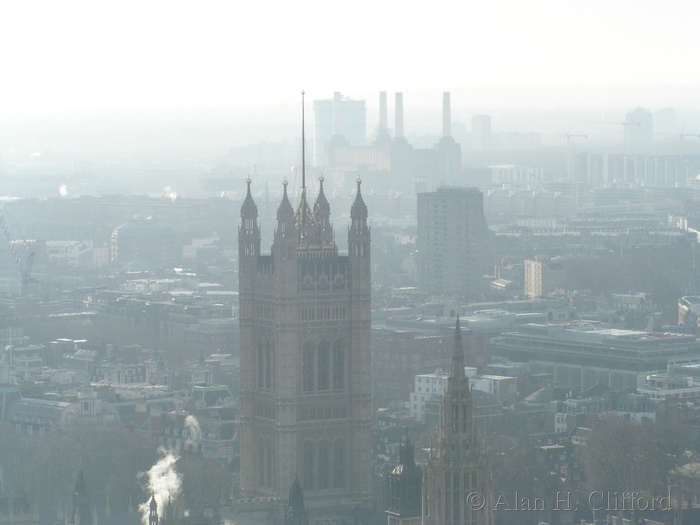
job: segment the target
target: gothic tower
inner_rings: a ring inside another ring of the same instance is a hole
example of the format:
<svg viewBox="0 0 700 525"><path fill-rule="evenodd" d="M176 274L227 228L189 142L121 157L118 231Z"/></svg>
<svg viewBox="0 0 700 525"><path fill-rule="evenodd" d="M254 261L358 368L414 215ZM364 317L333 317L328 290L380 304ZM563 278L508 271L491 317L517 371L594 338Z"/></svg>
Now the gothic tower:
<svg viewBox="0 0 700 525"><path fill-rule="evenodd" d="M251 180L241 211L242 224L239 230L239 280L241 364L241 489L246 497L269 496L284 501L297 475L310 509L368 506L371 500L370 425L370 233L367 223L367 208L362 197L358 180L356 197L351 209L351 224L348 234L349 254L340 254L336 245L329 204L325 196L321 177L319 194L313 206L309 205L303 174L300 201L295 211L290 201L285 180L282 200L277 211L277 225L270 254L261 254L257 209L250 192Z"/></svg>
<svg viewBox="0 0 700 525"><path fill-rule="evenodd" d="M72 519L71 523L75 525L91 525L93 516L90 507L90 500L83 471L80 469L78 475L72 500L73 505L72 514Z"/></svg>
<svg viewBox="0 0 700 525"><path fill-rule="evenodd" d="M425 525L489 525L493 524L490 470L477 439L475 425L475 410L472 396L464 369L464 358L459 317L457 318L451 370L441 407L439 431L435 445L431 449L424 484L423 520Z"/></svg>

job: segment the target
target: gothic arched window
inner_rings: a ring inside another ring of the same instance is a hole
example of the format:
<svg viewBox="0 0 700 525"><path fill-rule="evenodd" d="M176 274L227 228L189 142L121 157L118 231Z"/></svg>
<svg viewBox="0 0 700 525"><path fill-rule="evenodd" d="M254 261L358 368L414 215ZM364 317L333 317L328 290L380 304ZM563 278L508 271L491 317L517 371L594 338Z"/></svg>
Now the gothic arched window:
<svg viewBox="0 0 700 525"><path fill-rule="evenodd" d="M274 377L274 361L273 344L268 340L265 344L265 388L269 389L273 389Z"/></svg>
<svg viewBox="0 0 700 525"><path fill-rule="evenodd" d="M315 443L311 440L306 440L303 444L302 458L303 480L303 489L307 490L311 490L315 488L314 481L314 471L316 466L315 457Z"/></svg>
<svg viewBox="0 0 700 525"><path fill-rule="evenodd" d="M303 392L314 392L314 350L312 344L308 342L304 344L302 354L302 388Z"/></svg>
<svg viewBox="0 0 700 525"><path fill-rule="evenodd" d="M345 484L345 442L341 437L335 440L333 448L333 488L342 488Z"/></svg>
<svg viewBox="0 0 700 525"><path fill-rule="evenodd" d="M318 488L322 489L326 489L330 487L330 466L331 444L328 439L322 439L319 445L318 456Z"/></svg>
<svg viewBox="0 0 700 525"><path fill-rule="evenodd" d="M325 391L330 389L329 381L330 365L330 351L328 342L326 340L322 340L319 344L318 351L318 366L317 371L318 375L317 384L317 389L320 391Z"/></svg>
<svg viewBox="0 0 700 525"><path fill-rule="evenodd" d="M258 339L256 343L257 365L257 388L264 388L264 359L263 346L262 342Z"/></svg>
<svg viewBox="0 0 700 525"><path fill-rule="evenodd" d="M336 340L333 347L333 359L332 372L333 390L345 390L345 356L344 345L341 340Z"/></svg>

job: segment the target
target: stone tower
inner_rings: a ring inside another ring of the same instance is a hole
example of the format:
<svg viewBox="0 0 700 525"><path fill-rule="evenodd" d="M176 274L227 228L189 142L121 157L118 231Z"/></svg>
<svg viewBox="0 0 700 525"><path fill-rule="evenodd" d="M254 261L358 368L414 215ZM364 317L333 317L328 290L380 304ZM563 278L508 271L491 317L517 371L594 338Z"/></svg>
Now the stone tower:
<svg viewBox="0 0 700 525"><path fill-rule="evenodd" d="M462 345L460 323L457 317L451 373L447 383L440 414L440 427L436 442L431 449L424 480L423 525L489 525L493 523L490 468L477 439L475 424L475 409L472 396L464 369L464 355Z"/></svg>
<svg viewBox="0 0 700 525"><path fill-rule="evenodd" d="M79 470L72 499L73 506L72 511L72 518L71 523L75 525L91 525L93 516L90 507L90 497L88 493L87 486L84 475L83 470Z"/></svg>
<svg viewBox="0 0 700 525"><path fill-rule="evenodd" d="M370 233L367 223L367 208L363 200L358 179L356 196L351 208L351 223L348 233L348 254L339 254L330 217L330 206L325 196L321 177L319 194L313 206L309 205L304 182L296 212L290 203L285 180L283 196L277 212L277 225L270 254L261 254L257 207L250 192L251 180L247 180L247 194L241 210L242 223L239 229L239 270L241 393L241 486L243 495L249 497L271 497L283 502L298 475L309 508L368 506L371 500L370 431Z"/></svg>

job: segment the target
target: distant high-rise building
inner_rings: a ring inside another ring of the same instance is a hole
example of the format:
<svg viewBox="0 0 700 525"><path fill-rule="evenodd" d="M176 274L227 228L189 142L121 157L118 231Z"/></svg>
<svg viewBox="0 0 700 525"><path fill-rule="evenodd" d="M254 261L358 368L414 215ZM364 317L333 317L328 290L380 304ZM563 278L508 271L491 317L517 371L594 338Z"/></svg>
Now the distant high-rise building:
<svg viewBox="0 0 700 525"><path fill-rule="evenodd" d="M251 180L242 209L239 233L240 354L241 366L241 488L244 495L252 498L266 496L284 502L297 475L311 512L318 514L319 509L369 507L371 502L370 365L370 234L367 222L367 208L363 200L358 179L357 194L350 211L351 223L348 233L348 255L339 254L331 224L330 207L325 196L321 177L319 195L311 207L303 181L299 206L294 210L288 198L286 181L282 200L277 211L277 225L270 254L262 254L257 208L250 191Z"/></svg>
<svg viewBox="0 0 700 525"><path fill-rule="evenodd" d="M179 236L173 231L171 227L155 220L149 219L133 220L117 227L113 230L111 238L111 259L125 264L134 261L140 261L155 265L167 265L179 262L182 257L182 246Z"/></svg>
<svg viewBox="0 0 700 525"><path fill-rule="evenodd" d="M627 114L624 124L624 138L626 143L632 145L642 145L649 144L653 141L654 127L654 118L651 112L640 107L638 107Z"/></svg>
<svg viewBox="0 0 700 525"><path fill-rule="evenodd" d="M475 151L486 151L491 149L491 117L488 115L473 115L471 123L471 149Z"/></svg>
<svg viewBox="0 0 700 525"><path fill-rule="evenodd" d="M663 140L667 141L682 140L683 138L682 133L679 133L677 111L673 108L668 107L656 111L653 116L654 128L654 133L663 136Z"/></svg>
<svg viewBox="0 0 700 525"><path fill-rule="evenodd" d="M493 525L491 472L477 437L475 405L464 368L464 357L459 319L456 324L451 371L440 409L440 425L436 442L431 449L425 473L424 486L423 525ZM479 495L476 502L472 494Z"/></svg>
<svg viewBox="0 0 700 525"><path fill-rule="evenodd" d="M422 519L422 470L415 463L414 446L407 435L400 447L399 465L392 469L388 477L389 508L387 509L388 525L421 525Z"/></svg>
<svg viewBox="0 0 700 525"><path fill-rule="evenodd" d="M314 140L314 165L327 165L327 154L328 146L332 139L336 142L344 143L351 146L364 146L366 142L366 109L364 100L354 100L342 96L340 92L335 92L332 99L314 100L313 105L315 115Z"/></svg>
<svg viewBox="0 0 700 525"><path fill-rule="evenodd" d="M484 215L483 194L476 188L452 187L439 187L435 192L419 193L417 201L417 218L418 278L419 288L428 293L456 294L470 299L481 294L489 233Z"/></svg>
<svg viewBox="0 0 700 525"><path fill-rule="evenodd" d="M548 258L538 258L531 260L525 260L524 265L524 294L528 297L540 297L556 291L557 288L565 285L565 276L563 264L559 260L555 260Z"/></svg>

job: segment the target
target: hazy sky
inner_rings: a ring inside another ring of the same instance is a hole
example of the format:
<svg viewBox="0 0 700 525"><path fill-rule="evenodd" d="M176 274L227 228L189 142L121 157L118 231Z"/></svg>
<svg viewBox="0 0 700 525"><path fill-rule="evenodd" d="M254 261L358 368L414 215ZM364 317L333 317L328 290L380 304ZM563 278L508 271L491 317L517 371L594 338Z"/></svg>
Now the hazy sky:
<svg viewBox="0 0 700 525"><path fill-rule="evenodd" d="M227 1L101 0L7 0L0 8L0 54L1 60L0 113L7 115L109 107L212 106L249 106L287 104L296 100L303 87L312 98L327 98L336 90L357 98L375 98L380 90L430 95L439 106L441 92L465 90L484 101L497 92L503 106L567 104L585 104L586 90L572 90L569 86L631 85L629 107L644 103L654 92L661 105L694 104L694 90L677 86L700 84L695 25L700 5L688 0L443 0L420 2L374 0L332 1L231 0ZM531 87L520 101L515 89L493 89L489 86L521 86L546 86L542 92ZM597 89L595 96L605 98L605 90Z"/></svg>

